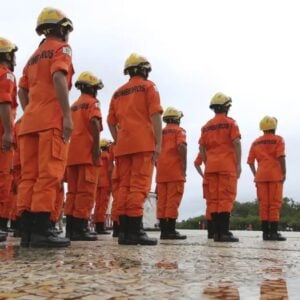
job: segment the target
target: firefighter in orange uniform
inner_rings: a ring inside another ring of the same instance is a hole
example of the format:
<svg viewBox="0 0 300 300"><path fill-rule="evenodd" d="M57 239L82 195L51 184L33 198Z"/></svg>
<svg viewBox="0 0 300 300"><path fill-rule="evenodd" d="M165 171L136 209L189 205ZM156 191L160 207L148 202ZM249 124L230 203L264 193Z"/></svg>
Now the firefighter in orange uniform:
<svg viewBox="0 0 300 300"><path fill-rule="evenodd" d="M186 168L187 154L186 133L184 129L180 127L180 123L183 113L172 107L168 107L163 114L163 121L167 124L162 131L162 146L161 153L157 162L157 170L156 177L158 202L157 200L157 217L160 221L160 226L161 232L160 239L186 239L186 235L182 235L177 231L175 230L176 220L178 217L178 209L180 205L184 191L184 184L186 180Z"/></svg>
<svg viewBox="0 0 300 300"><path fill-rule="evenodd" d="M110 103L109 113L107 119L109 128L116 144L115 153L120 182L118 196L118 212L120 224L118 242L120 244L125 244L134 245L138 244L147 245L156 245L158 240L149 238L146 233L142 230L143 205L150 189L154 164L160 152L161 144L161 118L162 108L160 104L160 98L155 84L147 79L148 75L151 70L151 65L147 59L137 54L131 54L125 63L124 72L125 75L129 74L130 80L115 92Z"/></svg>
<svg viewBox="0 0 300 300"><path fill-rule="evenodd" d="M207 202L206 204L206 219L207 227L208 239L212 239L214 237L213 224L213 223L210 211L209 213ZM198 154L194 162L194 165L196 169L199 174L203 179L203 187L205 186L206 184L204 174L201 168L201 166L203 162L203 160L200 152L198 152ZM207 201L207 195L205 195L205 189L203 188L203 198Z"/></svg>
<svg viewBox="0 0 300 300"><path fill-rule="evenodd" d="M10 200L9 194L11 189L12 179L11 171L13 156L13 145L14 141L13 132L13 121L14 123L13 113L17 107L16 96L16 81L13 73L16 62L15 52L17 51L17 46L12 43L7 39L0 37L0 139L0 213L0 241L5 241L6 239L7 233L1 230L7 228L8 217L4 213L6 202Z"/></svg>
<svg viewBox="0 0 300 300"><path fill-rule="evenodd" d="M266 116L260 121L260 130L262 130L264 134L258 138L252 143L247 161L254 176L257 192L257 197L259 201L259 212L263 235L263 240L282 241L287 240L278 231L278 224L280 217L280 211L282 203L283 191L283 186L286 176L285 149L285 144L283 138L280 136L275 134L277 126L277 118ZM257 168L256 170L255 161L257 161Z"/></svg>
<svg viewBox="0 0 300 300"><path fill-rule="evenodd" d="M59 10L52 8L44 8L38 17L36 31L38 35L45 35L45 38L27 62L20 80L18 93L24 113L19 134L21 166L21 182L18 189L18 212L21 216L21 247L65 247L70 245L69 239L61 238L51 232L50 215L54 208L55 204L57 187L63 177L66 163L67 151L67 144L70 138L73 127L68 94L71 87L71 80L74 72L72 62L72 51L68 43L68 37L73 28L72 22Z"/></svg>
<svg viewBox="0 0 300 300"><path fill-rule="evenodd" d="M214 241L221 242L238 242L238 238L234 237L232 233L229 231L230 215L236 195L237 189L237 181L241 172L241 146L240 141L241 137L239 129L235 121L227 116L230 107L232 102L231 98L221 93L217 93L211 98L210 107L215 112L215 117L210 120L202 127L201 134L199 141L201 155L205 164L205 172L204 193L207 200L208 209L212 216L214 228Z"/></svg>
<svg viewBox="0 0 300 300"><path fill-rule="evenodd" d="M113 161L111 160L111 156L109 148L112 142L106 139L101 139L100 142L100 150L101 148L99 173L97 190L95 210L94 211L94 215L95 231L99 234L110 234L110 232L106 231L106 214L108 207L110 199L111 189L111 179L113 167Z"/></svg>
<svg viewBox="0 0 300 300"><path fill-rule="evenodd" d="M75 86L81 91L81 95L78 100L73 103L71 107L74 126L69 149L67 168L67 175L68 189L66 203L64 212L67 218L66 236L70 236L71 240L78 241L80 240L93 241L97 240L97 236L89 230L88 225L94 205L98 180L99 158L99 144L100 132L102 129L102 121L101 117L100 104L96 97L98 90L103 89L103 82L92 73L87 71L81 73L76 81Z"/></svg>

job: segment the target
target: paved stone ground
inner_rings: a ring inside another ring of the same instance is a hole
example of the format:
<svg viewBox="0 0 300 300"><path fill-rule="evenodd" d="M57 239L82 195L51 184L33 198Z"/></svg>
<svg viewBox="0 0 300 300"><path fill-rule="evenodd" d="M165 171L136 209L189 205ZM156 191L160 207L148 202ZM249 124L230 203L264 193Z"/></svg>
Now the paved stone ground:
<svg viewBox="0 0 300 300"><path fill-rule="evenodd" d="M240 239L239 243L224 244L206 240L206 231L198 231L184 231L188 236L187 241L161 241L158 246L119 246L116 239L106 236L99 236L100 240L96 242L73 242L70 248L57 250L37 249L23 249L18 246L18 240L10 237L7 242L0 244L0 299L16 299L29 300L52 299L83 299L87 300L102 299L244 299L300 299L300 233L284 233L288 238L288 242L262 242L261 232L234 232ZM149 232L150 236L159 236L159 232Z"/></svg>

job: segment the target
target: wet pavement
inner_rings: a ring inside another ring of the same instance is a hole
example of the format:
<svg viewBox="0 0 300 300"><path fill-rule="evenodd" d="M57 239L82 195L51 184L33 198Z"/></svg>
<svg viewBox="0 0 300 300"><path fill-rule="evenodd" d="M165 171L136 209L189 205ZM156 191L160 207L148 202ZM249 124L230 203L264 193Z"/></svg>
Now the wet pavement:
<svg viewBox="0 0 300 300"><path fill-rule="evenodd" d="M0 243L0 299L40 300L45 299L83 299L87 300L110 299L251 299L300 299L300 233L283 233L289 241L281 242L262 241L260 232L234 232L240 239L240 243L216 243L207 239L205 231L182 231L189 236L186 241L160 241L159 246L121 246L117 244L117 240L107 236L99 236L99 242L73 242L69 248L63 249L25 249L18 246L19 240L9 236L7 243ZM149 232L150 237L159 237L159 232Z"/></svg>

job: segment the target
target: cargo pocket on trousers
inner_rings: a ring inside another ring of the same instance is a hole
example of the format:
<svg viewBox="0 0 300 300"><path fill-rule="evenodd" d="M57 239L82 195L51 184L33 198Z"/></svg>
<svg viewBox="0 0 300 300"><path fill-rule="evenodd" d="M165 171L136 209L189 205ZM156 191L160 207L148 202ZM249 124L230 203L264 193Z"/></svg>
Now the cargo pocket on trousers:
<svg viewBox="0 0 300 300"><path fill-rule="evenodd" d="M183 182L177 185L177 193L181 195L183 195L184 191L184 183Z"/></svg>
<svg viewBox="0 0 300 300"><path fill-rule="evenodd" d="M96 184L98 180L98 169L100 168L89 166L85 168L85 178L86 182L87 182L91 183Z"/></svg>
<svg viewBox="0 0 300 300"><path fill-rule="evenodd" d="M62 134L60 131L56 130L54 130L52 141L52 156L57 159L62 161L66 160L66 153L67 148L66 144L64 144L61 134Z"/></svg>
<svg viewBox="0 0 300 300"><path fill-rule="evenodd" d="M237 179L236 177L228 176L228 180L226 188L227 193L231 196L232 200L236 200L235 199L237 192Z"/></svg>

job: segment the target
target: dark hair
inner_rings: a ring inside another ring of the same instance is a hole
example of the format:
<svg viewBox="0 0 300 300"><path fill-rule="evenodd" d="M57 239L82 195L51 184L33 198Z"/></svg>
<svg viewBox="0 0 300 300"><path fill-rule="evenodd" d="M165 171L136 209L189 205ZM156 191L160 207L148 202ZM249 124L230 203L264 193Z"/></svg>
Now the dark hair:
<svg viewBox="0 0 300 300"><path fill-rule="evenodd" d="M221 113L228 113L228 111L230 107L231 106L226 106L218 104L214 104L216 105L211 105L210 107L216 114Z"/></svg>

